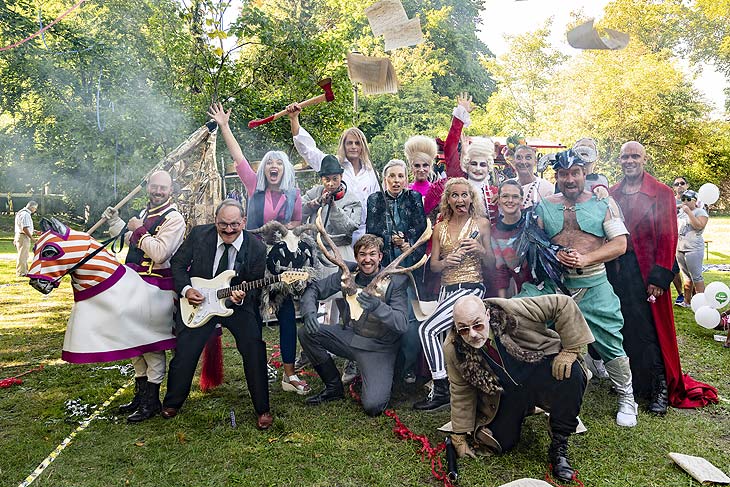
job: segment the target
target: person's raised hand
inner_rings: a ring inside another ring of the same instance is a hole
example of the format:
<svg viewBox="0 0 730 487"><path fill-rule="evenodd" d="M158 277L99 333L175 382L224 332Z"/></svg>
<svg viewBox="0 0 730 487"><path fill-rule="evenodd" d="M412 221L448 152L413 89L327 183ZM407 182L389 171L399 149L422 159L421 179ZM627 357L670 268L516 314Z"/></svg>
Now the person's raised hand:
<svg viewBox="0 0 730 487"><path fill-rule="evenodd" d="M229 109L226 113L221 102L211 104L211 105L207 113L218 125L222 127L228 125L232 109Z"/></svg>
<svg viewBox="0 0 730 487"><path fill-rule="evenodd" d="M302 110L299 104L297 103L292 103L286 107L287 114L291 119L296 118L298 117Z"/></svg>
<svg viewBox="0 0 730 487"><path fill-rule="evenodd" d="M468 94L468 92L462 92L457 98L457 104L463 107L469 113L474 110L474 105L472 101L473 97Z"/></svg>

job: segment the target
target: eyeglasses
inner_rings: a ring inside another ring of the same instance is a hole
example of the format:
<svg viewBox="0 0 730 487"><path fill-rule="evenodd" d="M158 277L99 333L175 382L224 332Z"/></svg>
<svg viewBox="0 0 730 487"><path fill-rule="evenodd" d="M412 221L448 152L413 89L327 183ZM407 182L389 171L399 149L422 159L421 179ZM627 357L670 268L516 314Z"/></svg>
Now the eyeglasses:
<svg viewBox="0 0 730 487"><path fill-rule="evenodd" d="M235 230L239 229L242 223L243 222L237 222L230 223L222 222L216 222L216 225L219 229L224 230L229 227L233 230Z"/></svg>
<svg viewBox="0 0 730 487"><path fill-rule="evenodd" d="M477 332L481 332L485 328L485 324L483 323L477 323L470 326L463 327L459 328L456 329L457 333L461 336L465 336L469 335L470 330L472 329Z"/></svg>
<svg viewBox="0 0 730 487"><path fill-rule="evenodd" d="M633 153L635 154L621 154L620 156L620 160L625 161L626 161L630 159L634 160L638 160L642 158L644 156L641 154Z"/></svg>
<svg viewBox="0 0 730 487"><path fill-rule="evenodd" d="M682 186L686 185L686 182L685 182L679 181L681 182L675 182L674 181L673 186Z"/></svg>

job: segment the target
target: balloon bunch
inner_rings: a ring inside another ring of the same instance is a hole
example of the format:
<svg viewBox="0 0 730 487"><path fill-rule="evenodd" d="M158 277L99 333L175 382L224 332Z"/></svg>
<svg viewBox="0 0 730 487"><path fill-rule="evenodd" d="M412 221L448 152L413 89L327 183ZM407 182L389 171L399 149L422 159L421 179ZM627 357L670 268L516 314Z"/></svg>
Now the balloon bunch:
<svg viewBox="0 0 730 487"><path fill-rule="evenodd" d="M691 300L691 307L695 314L695 320L701 326L708 329L713 329L720 323L721 317L719 310L730 303L730 288L722 282L713 282L707 285L704 293L698 293L693 296Z"/></svg>
<svg viewBox="0 0 730 487"><path fill-rule="evenodd" d="M711 205L717 202L719 198L720 194L719 188L715 185L711 183L705 183L699 188L698 193L698 197L701 202L707 205Z"/></svg>

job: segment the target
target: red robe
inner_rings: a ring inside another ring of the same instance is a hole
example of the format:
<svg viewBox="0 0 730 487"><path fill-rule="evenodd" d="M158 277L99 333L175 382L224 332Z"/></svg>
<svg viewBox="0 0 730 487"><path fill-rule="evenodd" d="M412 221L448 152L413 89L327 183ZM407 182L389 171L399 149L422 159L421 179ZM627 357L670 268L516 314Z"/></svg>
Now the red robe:
<svg viewBox="0 0 730 487"><path fill-rule="evenodd" d="M678 350L671 295L668 291L674 276L671 270L675 257L678 237L676 211L676 202L672 189L644 171L641 187L633 205L628 204L622 190L625 183L625 178L610 188L610 194L621 207L630 236L630 245L636 256L645 287L651 284L666 290L651 307L655 327L664 363L670 402L672 406L679 408L694 408L718 402L717 392L714 387L697 381L682 372Z"/></svg>

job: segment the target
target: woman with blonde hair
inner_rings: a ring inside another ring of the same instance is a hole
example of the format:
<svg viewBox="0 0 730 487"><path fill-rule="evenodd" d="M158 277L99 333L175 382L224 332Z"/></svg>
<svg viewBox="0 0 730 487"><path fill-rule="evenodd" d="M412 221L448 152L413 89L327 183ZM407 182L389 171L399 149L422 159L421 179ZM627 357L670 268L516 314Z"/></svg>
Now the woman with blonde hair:
<svg viewBox="0 0 730 487"><path fill-rule="evenodd" d="M435 139L422 135L417 135L409 138L404 145L404 152L414 177L414 181L409 185L409 189L415 190L425 197L432 184L431 181L434 175L432 168L432 164L436 156L438 149Z"/></svg>
<svg viewBox="0 0 730 487"><path fill-rule="evenodd" d="M367 140L363 132L354 126L345 130L341 135L336 155L344 171L342 177L349 191L353 192L360 199L363 209L367 204L367 199L370 194L380 190L377 175L370 160L370 154ZM299 115L301 109L297 103L287 106L291 127L291 131L295 147L300 156L316 171L320 170L322 161L327 154L318 148L313 138L304 128L300 126ZM365 220L366 212L363 211L360 225L352 237L352 242L356 242L365 232Z"/></svg>
<svg viewBox="0 0 730 487"><path fill-rule="evenodd" d="M438 306L432 315L419 326L419 336L432 375L434 386L427 398L413 405L415 410L436 411L448 406L450 401L449 384L446 371L441 337L452 325L454 303L463 296L474 295L483 298L485 293L484 278L482 271L482 265L492 269L495 261L490 241L490 223L484 215L484 208L481 196L470 182L463 178L452 178L446 183L440 205L443 220L435 226L432 238L431 271L441 274L441 286Z"/></svg>

